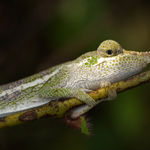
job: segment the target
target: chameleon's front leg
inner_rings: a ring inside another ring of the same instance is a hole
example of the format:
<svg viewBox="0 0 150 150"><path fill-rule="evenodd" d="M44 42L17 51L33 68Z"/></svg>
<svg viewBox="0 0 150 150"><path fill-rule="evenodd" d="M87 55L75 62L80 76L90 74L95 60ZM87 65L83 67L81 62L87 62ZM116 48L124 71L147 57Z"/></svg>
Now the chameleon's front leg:
<svg viewBox="0 0 150 150"><path fill-rule="evenodd" d="M94 99L85 92L84 93L83 89L75 89L59 88L49 88L45 86L45 87L40 90L39 91L39 96L43 97L44 98L50 98L50 100L60 99L61 98L71 98L75 97L82 101L91 107L95 105L95 103L96 103Z"/></svg>
<svg viewBox="0 0 150 150"><path fill-rule="evenodd" d="M49 99L54 100L58 98L58 99L61 98L70 98L75 97L84 102L85 104L86 102L86 105L80 106L74 109L72 112L71 116L72 118L76 118L88 111L100 102L102 101L115 99L116 97L116 92L113 90L108 90L108 98L97 101L95 101L92 97L88 95L85 91L91 91L87 89L75 89L59 88L54 88L48 87L46 84L39 92L39 96L43 97L44 98L51 98ZM108 86L107 82L106 84L99 85L102 86Z"/></svg>

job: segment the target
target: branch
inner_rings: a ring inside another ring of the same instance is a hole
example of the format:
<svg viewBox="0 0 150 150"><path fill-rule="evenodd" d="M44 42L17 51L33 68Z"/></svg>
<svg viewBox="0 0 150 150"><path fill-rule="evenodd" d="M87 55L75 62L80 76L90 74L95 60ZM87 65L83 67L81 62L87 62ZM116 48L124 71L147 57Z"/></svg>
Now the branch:
<svg viewBox="0 0 150 150"><path fill-rule="evenodd" d="M56 102L58 101L53 101L46 105L26 111L17 113L12 115L1 118L0 119L0 128L9 127L7 126L12 126L24 123L24 122L28 122L42 118L49 117L59 118L64 116L67 112L73 108L83 104L85 104L79 100L75 98L72 98L67 100ZM140 85L143 84L150 82L150 71L146 71L148 72L145 72L122 81L112 84L109 88L114 89L117 93L125 91ZM107 88L102 88L95 91L88 93L92 98L96 100L105 98L108 96L107 91L108 88Z"/></svg>

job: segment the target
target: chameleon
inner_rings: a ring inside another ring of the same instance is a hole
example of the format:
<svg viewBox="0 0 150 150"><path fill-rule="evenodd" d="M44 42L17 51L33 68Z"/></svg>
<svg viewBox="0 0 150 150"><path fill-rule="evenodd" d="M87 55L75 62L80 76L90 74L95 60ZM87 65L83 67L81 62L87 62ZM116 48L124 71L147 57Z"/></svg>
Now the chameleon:
<svg viewBox="0 0 150 150"><path fill-rule="evenodd" d="M122 48L119 43L113 40L105 40L98 46L97 50L85 53L76 59L53 67L44 71L8 84L2 85L0 87L0 118L22 111L32 109L49 103L49 102L58 100L64 98L70 98L75 97L86 104L77 107L72 111L71 118L76 118L80 116L92 108L100 102L106 100L112 100L116 98L117 94L113 89L109 89L109 86L114 83L118 82L136 74L142 71L147 65L150 61L150 52L144 52L128 51ZM108 87L108 98L96 101L90 96L87 93L91 91L96 90L103 87Z"/></svg>

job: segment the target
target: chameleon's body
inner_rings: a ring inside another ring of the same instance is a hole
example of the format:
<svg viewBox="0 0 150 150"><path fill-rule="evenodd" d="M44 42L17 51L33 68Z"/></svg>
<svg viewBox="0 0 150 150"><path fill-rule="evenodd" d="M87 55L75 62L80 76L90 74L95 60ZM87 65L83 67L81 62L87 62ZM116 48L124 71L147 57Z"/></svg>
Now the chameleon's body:
<svg viewBox="0 0 150 150"><path fill-rule="evenodd" d="M77 117L97 104L92 97L91 97L85 92L90 92L91 90L95 90L101 87L108 86L113 83L120 81L140 72L150 61L150 52L143 52L125 51L117 42L110 40L106 40L98 47L97 51L89 52L81 56L75 60L53 67L47 70L21 80L4 85L0 86L0 117L2 117L21 111L29 109L43 105L53 100L62 98L66 98L75 97L82 101L86 103L87 105L75 109L73 113L72 117Z"/></svg>

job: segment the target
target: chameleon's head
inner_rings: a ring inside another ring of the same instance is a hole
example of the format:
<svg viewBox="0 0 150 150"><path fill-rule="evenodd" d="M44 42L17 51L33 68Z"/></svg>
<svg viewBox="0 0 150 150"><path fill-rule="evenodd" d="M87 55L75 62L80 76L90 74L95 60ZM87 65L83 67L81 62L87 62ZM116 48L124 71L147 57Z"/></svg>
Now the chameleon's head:
<svg viewBox="0 0 150 150"><path fill-rule="evenodd" d="M123 50L119 43L115 42L117 41L111 40L106 40L102 42L99 46L97 50L98 54L99 55L103 57L109 57L116 56L124 52L123 51Z"/></svg>
<svg viewBox="0 0 150 150"><path fill-rule="evenodd" d="M102 42L97 49L97 51L98 55L105 58L110 57L116 57L121 54L123 56L122 58L125 58L123 59L122 59L123 61L126 58L130 59L129 63L130 62L131 62L136 59L140 60L136 62L139 63L141 62L139 61L143 61L143 63L150 63L150 51L148 52L144 52L128 51L126 50L121 47L120 44L113 40L106 40ZM121 61L121 59L120 60Z"/></svg>
<svg viewBox="0 0 150 150"><path fill-rule="evenodd" d="M150 63L150 52L144 52L128 51L124 49L120 46L120 44L115 41L111 40L106 40L100 44L97 50L97 54L99 57L97 60L97 67L99 67L101 77L105 78L103 79L107 78L107 80L113 80L110 82L116 82L131 76L138 73L143 69L145 68L148 63Z"/></svg>

